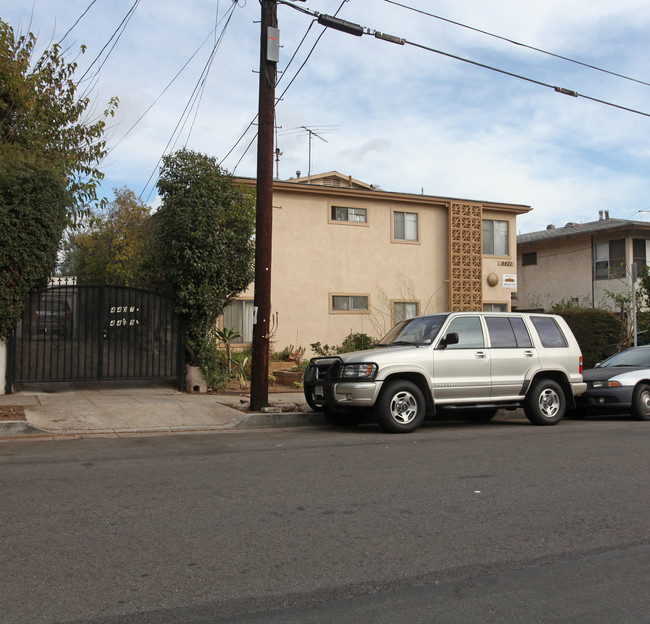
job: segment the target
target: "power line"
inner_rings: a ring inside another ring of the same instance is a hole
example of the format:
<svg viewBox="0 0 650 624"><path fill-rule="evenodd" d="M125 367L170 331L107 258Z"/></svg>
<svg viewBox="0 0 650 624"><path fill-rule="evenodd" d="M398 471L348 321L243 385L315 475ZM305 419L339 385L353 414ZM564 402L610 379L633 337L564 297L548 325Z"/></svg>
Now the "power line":
<svg viewBox="0 0 650 624"><path fill-rule="evenodd" d="M201 101L199 95L202 91L204 85L210 70L217 51L228 27L235 9L239 5L233 2L229 10L224 17L226 21L221 33L214 45L194 88L170 138L140 194L139 199L143 196L151 181L156 174L161 161L170 148L174 147L189 117L188 112ZM146 200L148 201L153 190L153 185Z"/></svg>
<svg viewBox="0 0 650 624"><path fill-rule="evenodd" d="M113 39L116 38L113 44L98 70L94 73L97 74L108 58L119 40L132 16L139 4L141 0L135 0L135 1L120 24L111 36L107 42L78 81L78 84L81 84L94 65L100 58ZM81 96L84 97L85 93Z"/></svg>
<svg viewBox="0 0 650 624"><path fill-rule="evenodd" d="M650 83L609 70L577 60L555 53L502 36L474 27L415 8L401 3L394 0L383 0L386 2L451 24L507 42L517 46L525 48L591 69L614 76L648 86L650 86Z"/></svg>
<svg viewBox="0 0 650 624"><path fill-rule="evenodd" d="M289 83L276 100L280 101L285 95L305 66L327 29L323 28L309 52L307 56L291 79ZM278 85L286 74L287 70L293 62L298 52L305 41L307 36L315 22L316 21L312 21L287 65L281 77L278 81ZM221 160L219 164L222 164L236 148L253 125L254 126L257 119L257 114L233 146ZM233 174L254 142L257 136L257 132L233 169ZM289 6L307 14L311 14L310 12L295 5L289 4ZM335 16L341 11L347 0L343 0L336 11Z"/></svg>
<svg viewBox="0 0 650 624"><path fill-rule="evenodd" d="M573 97L586 99L608 106L645 116L650 118L650 113L645 112L583 94L577 92L566 88L552 85L544 82L511 72L469 59L420 44L404 40L404 44L408 45L448 57L486 69L551 89L559 93Z"/></svg>
<svg viewBox="0 0 650 624"><path fill-rule="evenodd" d="M359 35L364 34L373 35L377 38L401 45L407 45L452 58L479 67L541 86L552 89L558 93L578 98L578 97L639 115L650 117L650 113L645 112L573 91L567 88L556 86L519 74L446 52L396 36L387 34L341 20L336 22L327 16L296 6L285 0L277 1L318 18L321 23L326 23L330 27Z"/></svg>
<svg viewBox="0 0 650 624"><path fill-rule="evenodd" d="M58 43L60 45L88 12L92 6L96 3L97 0L93 0L89 5L63 36Z"/></svg>

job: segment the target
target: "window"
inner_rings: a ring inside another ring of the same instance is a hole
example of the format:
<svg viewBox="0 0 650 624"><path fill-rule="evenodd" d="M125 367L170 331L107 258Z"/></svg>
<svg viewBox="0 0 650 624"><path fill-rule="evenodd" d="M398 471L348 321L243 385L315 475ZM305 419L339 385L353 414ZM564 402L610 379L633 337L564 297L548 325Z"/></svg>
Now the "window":
<svg viewBox="0 0 650 624"><path fill-rule="evenodd" d="M396 324L404 320L415 317L419 315L419 302L393 302L393 323Z"/></svg>
<svg viewBox="0 0 650 624"><path fill-rule="evenodd" d="M618 239L607 242L596 244L594 248L594 276L596 280L610 279L624 277L626 273L625 260L625 239Z"/></svg>
<svg viewBox="0 0 650 624"><path fill-rule="evenodd" d="M639 271L646 266L648 257L649 259L648 248L650 245L650 241L643 239L633 239L633 261L637 266L637 270Z"/></svg>
<svg viewBox="0 0 650 624"><path fill-rule="evenodd" d="M522 318L516 317L487 317L486 320L492 348L499 348L531 347L532 343L529 335Z"/></svg>
<svg viewBox="0 0 650 624"><path fill-rule="evenodd" d="M566 339L556 322L555 319L547 317L532 317L532 321L541 340L542 345L547 348L562 348L568 346Z"/></svg>
<svg viewBox="0 0 650 624"><path fill-rule="evenodd" d="M419 241L418 230L418 213L402 212L395 211L393 214L393 240L414 241Z"/></svg>
<svg viewBox="0 0 650 624"><path fill-rule="evenodd" d="M235 343L251 343L253 334L253 301L247 300L240 300L234 302L225 308L223 314L223 328L234 329L243 335L231 342Z"/></svg>
<svg viewBox="0 0 650 624"><path fill-rule="evenodd" d="M509 255L509 221L487 220L486 218L483 222L483 254L488 255L500 255L505 256Z"/></svg>
<svg viewBox="0 0 650 624"><path fill-rule="evenodd" d="M451 349L483 348L485 344L480 318L471 316L472 317L458 317L452 320L446 331L446 335L450 333L457 333L459 340L457 344L450 344L445 348Z"/></svg>
<svg viewBox="0 0 650 624"><path fill-rule="evenodd" d="M369 299L367 295L332 295L331 304L331 311L367 312L369 309Z"/></svg>
<svg viewBox="0 0 650 624"><path fill-rule="evenodd" d="M333 221L359 223L367 223L367 209L363 208L356 208L331 205L331 220Z"/></svg>
<svg viewBox="0 0 650 624"><path fill-rule="evenodd" d="M537 265L537 252L522 253L522 266Z"/></svg>
<svg viewBox="0 0 650 624"><path fill-rule="evenodd" d="M508 312L508 307L507 303L483 303L483 311L496 312Z"/></svg>

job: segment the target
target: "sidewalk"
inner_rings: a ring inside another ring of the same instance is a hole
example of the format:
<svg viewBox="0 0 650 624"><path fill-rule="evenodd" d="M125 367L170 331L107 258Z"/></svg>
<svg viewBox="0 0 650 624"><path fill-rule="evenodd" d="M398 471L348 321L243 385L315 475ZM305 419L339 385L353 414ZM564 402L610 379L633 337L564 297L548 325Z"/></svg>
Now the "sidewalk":
<svg viewBox="0 0 650 624"><path fill-rule="evenodd" d="M199 432L253 428L285 427L306 425L317 426L325 424L323 417L310 409L306 404L302 393L293 391L268 393L270 406L257 412L249 412L249 395L210 395L188 394L162 384L126 382L103 382L99 385L93 382L73 383L58 382L23 385L10 395L0 395L0 408L10 408L17 415L24 413L26 420L0 420L0 439L21 436L61 437L93 434L121 436L148 433Z"/></svg>

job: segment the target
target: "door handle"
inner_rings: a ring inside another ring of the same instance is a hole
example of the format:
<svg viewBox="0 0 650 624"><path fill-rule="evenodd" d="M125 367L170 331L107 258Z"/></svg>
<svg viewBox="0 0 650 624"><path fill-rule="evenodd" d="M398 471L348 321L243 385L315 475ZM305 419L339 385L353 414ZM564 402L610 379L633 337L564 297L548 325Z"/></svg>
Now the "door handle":
<svg viewBox="0 0 650 624"><path fill-rule="evenodd" d="M486 358L486 353L484 352L476 352L475 355L477 358L482 359Z"/></svg>
<svg viewBox="0 0 650 624"><path fill-rule="evenodd" d="M534 357L534 353L531 351L525 351L524 353L525 357Z"/></svg>

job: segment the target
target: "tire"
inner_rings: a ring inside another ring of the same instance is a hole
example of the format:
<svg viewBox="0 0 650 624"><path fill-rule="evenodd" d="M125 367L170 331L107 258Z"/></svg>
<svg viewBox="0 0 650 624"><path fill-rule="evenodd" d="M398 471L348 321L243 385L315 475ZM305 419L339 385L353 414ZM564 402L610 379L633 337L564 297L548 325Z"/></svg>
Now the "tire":
<svg viewBox="0 0 650 624"><path fill-rule="evenodd" d="M566 400L564 392L558 383L550 379L541 379L538 381L534 382L525 398L524 409L526 416L531 423L535 425L555 425L563 418L566 408Z"/></svg>
<svg viewBox="0 0 650 624"><path fill-rule="evenodd" d="M336 427L354 427L359 425L366 419L366 413L350 412L345 413L343 412L335 412L325 409L323 413L328 423Z"/></svg>
<svg viewBox="0 0 650 624"><path fill-rule="evenodd" d="M403 380L394 380L386 385L376 405L375 414L380 427L384 430L391 433L409 433L418 428L424 419L426 412L425 399L418 386L411 382Z"/></svg>
<svg viewBox="0 0 650 624"><path fill-rule="evenodd" d="M633 393L632 406L631 413L634 418L641 421L650 421L650 385L641 383L637 385Z"/></svg>
<svg viewBox="0 0 650 624"><path fill-rule="evenodd" d="M464 413L464 418L469 421L478 423L483 422L487 422L491 420L497 415L498 409L478 409Z"/></svg>

